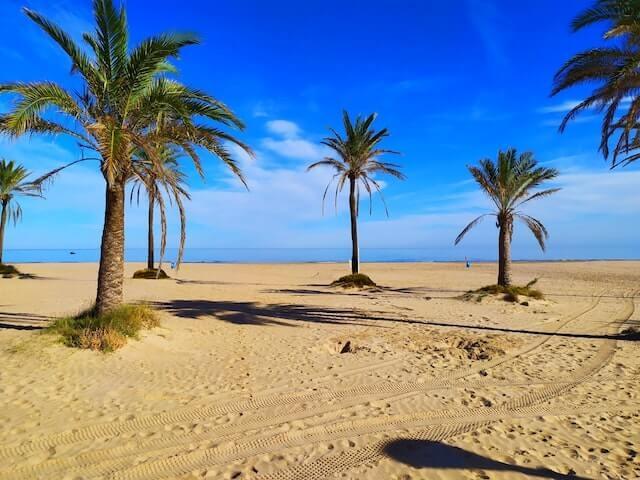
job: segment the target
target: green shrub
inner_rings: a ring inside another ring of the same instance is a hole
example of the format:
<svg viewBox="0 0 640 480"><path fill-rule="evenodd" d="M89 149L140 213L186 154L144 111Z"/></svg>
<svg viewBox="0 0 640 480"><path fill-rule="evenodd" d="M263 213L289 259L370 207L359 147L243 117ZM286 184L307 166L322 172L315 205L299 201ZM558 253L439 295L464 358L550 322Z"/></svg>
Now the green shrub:
<svg viewBox="0 0 640 480"><path fill-rule="evenodd" d="M343 276L331 284L333 286L340 286L346 288L352 288L356 287L359 288L367 286L373 287L378 286L367 275L360 273Z"/></svg>
<svg viewBox="0 0 640 480"><path fill-rule="evenodd" d="M104 351L113 351L123 346L128 338L138 338L139 330L152 328L159 325L157 314L149 307L145 305L123 305L102 316L95 315L95 309L91 308L72 317L65 317L57 320L46 330L60 335L64 344L70 347L81 348Z"/></svg>
<svg viewBox="0 0 640 480"><path fill-rule="evenodd" d="M133 279L166 279L170 278L163 269L157 270L159 269L144 269L136 271L133 275Z"/></svg>

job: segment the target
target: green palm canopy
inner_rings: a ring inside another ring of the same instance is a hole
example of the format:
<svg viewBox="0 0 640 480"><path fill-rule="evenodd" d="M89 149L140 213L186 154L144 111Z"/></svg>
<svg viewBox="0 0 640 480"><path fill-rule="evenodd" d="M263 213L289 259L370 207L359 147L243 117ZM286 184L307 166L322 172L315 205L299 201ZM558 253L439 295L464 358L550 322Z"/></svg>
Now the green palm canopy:
<svg viewBox="0 0 640 480"><path fill-rule="evenodd" d="M161 161L157 145L172 145L192 160L198 172L203 173L199 153L204 150L218 157L243 181L241 171L225 145L231 142L250 152L246 145L219 127L243 128L243 124L226 105L203 91L184 85L169 76L177 70L171 62L184 48L199 43L195 35L165 33L145 39L132 49L129 45L129 29L124 8L116 8L112 0L93 0L95 31L83 35L84 46L80 46L61 28L33 10L24 9L26 15L42 29L67 55L72 67L72 73L81 79L81 88L71 91L54 82L19 82L0 84L0 94L9 94L16 100L10 112L0 117L0 130L13 137L29 134L63 134L75 139L83 151L93 152L83 160L97 160L105 181L106 206L96 300L97 313L103 313L121 304L123 298L124 252L124 194L126 182L138 174L132 162L133 151L143 151L154 165L160 169Z"/></svg>
<svg viewBox="0 0 640 480"><path fill-rule="evenodd" d="M139 204L141 189L145 190L148 200L148 245L147 268L151 270L155 268L154 249L154 211L157 204L160 215L161 234L160 247L160 265L164 256L166 246L167 224L165 195L170 204L175 203L180 220L180 238L176 266L181 265L186 237L186 216L183 199L190 200L190 196L186 188L186 175L180 170L179 159L179 152L176 148L169 146L159 146L158 151L159 162L154 162L150 160L144 151L139 151L134 154L133 161L133 167L136 171L136 176L134 180L134 186L131 191L131 201L135 195Z"/></svg>
<svg viewBox="0 0 640 480"><path fill-rule="evenodd" d="M23 167L12 161L8 161L4 159L0 159L0 264L2 264L3 258L4 236L6 225L8 221L12 221L16 225L22 216L22 209L18 201L18 197L42 197L42 190L45 181L49 180L56 171L33 180L29 180L30 172Z"/></svg>
<svg viewBox="0 0 640 480"><path fill-rule="evenodd" d="M386 128L377 131L371 126L376 118L375 113L363 118L358 116L353 124L347 111L343 111L343 118L344 136L331 128L332 136L325 138L321 143L335 152L335 157L327 157L310 165L308 171L323 165L331 167L335 172L323 195L323 210L327 194L331 186L335 181L335 201L337 209L337 198L339 193L348 182L350 187L349 196L351 223L352 251L352 273L359 273L359 267L357 219L359 213L360 193L361 186L369 196L370 213L372 208L372 195L376 190L380 195L388 216L388 211L382 193L382 187L374 175L381 174L388 174L401 180L405 178L398 165L381 161L380 157L385 154L397 154L398 152L381 148L379 143L390 134Z"/></svg>
<svg viewBox="0 0 640 480"><path fill-rule="evenodd" d="M572 30L576 32L596 24L604 24L603 45L579 53L570 58L555 74L552 95L586 84L593 85L592 92L566 114L560 126L560 131L564 131L568 124L584 111L595 110L602 114L601 135L599 149L607 159L611 156L612 167L628 164L640 158L637 150L640 145L640 131L639 127L640 107L638 68L640 61L640 2L627 0L597 0L593 6L580 13L571 24Z"/></svg>
<svg viewBox="0 0 640 480"><path fill-rule="evenodd" d="M456 238L454 244L458 244L470 230L488 216L496 217L496 226L499 230L499 265L498 284L504 286L511 285L511 244L514 220L521 220L534 235L542 250L545 251L548 232L541 221L522 212L521 208L530 201L548 196L560 190L556 188L534 191L538 186L559 176L556 169L539 166L531 152L526 152L519 155L514 147L504 151L499 151L496 164L490 159L481 159L478 166L467 167L474 179L496 208L493 212L481 215L469 223Z"/></svg>

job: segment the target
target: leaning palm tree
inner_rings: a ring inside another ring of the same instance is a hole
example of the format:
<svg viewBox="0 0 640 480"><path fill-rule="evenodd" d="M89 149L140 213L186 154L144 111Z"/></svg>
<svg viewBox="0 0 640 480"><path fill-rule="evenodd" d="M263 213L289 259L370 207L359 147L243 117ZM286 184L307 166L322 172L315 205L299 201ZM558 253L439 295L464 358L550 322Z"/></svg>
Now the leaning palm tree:
<svg viewBox="0 0 640 480"><path fill-rule="evenodd" d="M25 168L10 161L2 159L0 162L0 266L3 262L4 233L8 220L12 220L15 226L22 216L22 209L16 198L21 196L34 197L40 197L42 193L42 182L28 180L29 173Z"/></svg>
<svg viewBox="0 0 640 480"><path fill-rule="evenodd" d="M170 143L192 159L197 170L202 174L198 147L202 147L222 160L242 180L241 172L224 144L231 142L250 152L248 147L232 136L213 126L211 122L242 129L244 125L225 105L202 91L186 86L168 77L175 69L170 62L184 47L198 43L197 38L189 34L163 34L146 39L133 49L129 49L129 31L124 8L117 9L112 0L93 0L96 31L82 35L86 46L80 47L58 26L30 9L23 10L70 58L73 73L80 76L82 87L72 92L53 82L14 83L0 84L0 92L12 95L16 101L10 112L0 117L0 130L14 137L34 133L67 135L77 141L82 150L95 152L82 160L97 160L104 178L106 202L96 297L96 313L102 314L120 305L123 299L124 257L124 222L125 184L135 173L132 167L132 153L139 148L155 163L160 164L156 146Z"/></svg>
<svg viewBox="0 0 640 480"><path fill-rule="evenodd" d="M160 249L160 262L157 273L159 274L166 247L166 236L167 226L163 194L166 194L170 203L175 202L180 219L180 240L176 265L181 264L186 237L186 217L182 198L190 199L190 195L186 189L186 177L179 167L177 149L166 146L157 148L159 162L154 163L142 149L133 156L133 167L137 174L134 180L134 186L131 191L131 200L136 193L139 204L141 189L145 190L148 200L148 238L147 269L151 271L155 270L154 214L157 205L160 213L161 234Z"/></svg>
<svg viewBox="0 0 640 480"><path fill-rule="evenodd" d="M357 219L359 211L360 185L364 188L369 196L370 214L372 206L372 194L374 189L379 193L388 214L380 183L372 177L379 173L388 174L400 179L405 179L404 174L399 171L396 164L381 162L378 158L384 154L397 154L398 152L379 148L379 143L390 134L386 128L377 131L372 128L372 124L376 117L375 113L363 118L359 116L353 124L347 111L343 111L343 124L345 131L344 137L331 128L332 136L325 138L321 143L333 150L338 158L327 157L310 165L308 171L320 166L328 166L334 169L335 173L325 190L323 197L323 209L327 193L332 183L336 180L335 198L337 207L337 198L348 180L349 184L349 202L351 225L352 253L352 260L351 265L353 274L359 273L359 257Z"/></svg>
<svg viewBox="0 0 640 480"><path fill-rule="evenodd" d="M605 45L576 54L565 63L555 75L552 95L583 84L593 84L594 88L590 95L571 109L564 118L560 126L560 132L564 131L568 123L587 110L594 109L603 114L601 130L600 150L606 159L612 153L612 167L622 164L628 164L640 157L640 155L627 156L631 151L640 148L640 96L638 96L638 77L637 66L640 62L640 2L625 0L597 0L593 6L580 13L573 21L571 26L574 32L593 25L602 23L606 25L603 37ZM617 134L617 140L611 152L610 142ZM620 160L620 154L627 157Z"/></svg>
<svg viewBox="0 0 640 480"><path fill-rule="evenodd" d="M499 230L498 256L499 260L498 285L508 287L511 283L511 244L514 219L522 220L533 234L538 242L541 249L545 251L548 234L547 230L541 221L523 213L520 209L523 205L533 200L548 196L558 191L560 188L532 191L543 183L557 177L558 171L552 168L540 167L531 152L526 152L518 156L515 148L510 148L505 152L499 151L496 165L491 159L480 160L479 167L473 166L467 167L475 180L497 209L493 212L481 215L468 224L455 239L456 246L470 230L488 216L496 216L496 226Z"/></svg>

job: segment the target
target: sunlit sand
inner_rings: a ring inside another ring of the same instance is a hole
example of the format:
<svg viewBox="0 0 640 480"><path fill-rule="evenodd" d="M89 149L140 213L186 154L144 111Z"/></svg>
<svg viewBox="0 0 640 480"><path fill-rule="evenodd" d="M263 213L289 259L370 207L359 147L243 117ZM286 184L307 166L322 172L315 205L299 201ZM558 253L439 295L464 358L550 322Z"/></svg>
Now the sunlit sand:
<svg viewBox="0 0 640 480"><path fill-rule="evenodd" d="M496 264L395 264L364 264L363 269L382 287L358 292L328 287L348 266L331 264L267 265L185 265L168 280L126 280L127 301L145 301L159 308L162 324L111 354L67 348L40 330L52 318L86 308L95 293L97 264L28 264L17 266L31 278L1 279L3 294L0 310L0 479L106 478L151 479L168 478L358 479L559 478L575 474L579 478L639 478L640 470L636 451L640 435L640 353L631 328L639 324L636 295L640 285L640 262L515 263L514 282L522 285L537 277L545 300L528 300L528 306L486 297L478 301L458 298L468 290L495 282ZM126 264L127 279L142 264Z"/></svg>

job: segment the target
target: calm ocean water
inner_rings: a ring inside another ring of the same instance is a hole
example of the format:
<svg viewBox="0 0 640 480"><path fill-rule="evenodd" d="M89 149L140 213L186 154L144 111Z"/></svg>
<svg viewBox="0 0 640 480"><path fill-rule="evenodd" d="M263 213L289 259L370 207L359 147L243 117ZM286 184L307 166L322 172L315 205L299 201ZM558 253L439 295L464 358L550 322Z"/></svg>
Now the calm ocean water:
<svg viewBox="0 0 640 480"><path fill-rule="evenodd" d="M185 250L184 262L229 263L263 263L316 262L349 262L351 254L349 248L254 248L194 248ZM99 249L81 249L73 250L51 249L7 249L4 254L6 262L15 263L48 262L97 262L99 258ZM366 262L406 262L460 260L452 258L443 258L441 249L406 249L362 248L361 253L361 261ZM125 261L141 262L146 261L146 248L132 248L125 251ZM175 260L177 253L176 249L167 249L165 256L165 262L171 262Z"/></svg>

